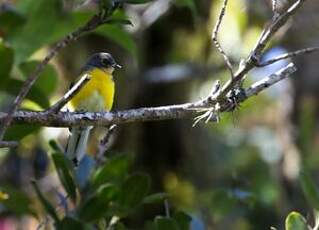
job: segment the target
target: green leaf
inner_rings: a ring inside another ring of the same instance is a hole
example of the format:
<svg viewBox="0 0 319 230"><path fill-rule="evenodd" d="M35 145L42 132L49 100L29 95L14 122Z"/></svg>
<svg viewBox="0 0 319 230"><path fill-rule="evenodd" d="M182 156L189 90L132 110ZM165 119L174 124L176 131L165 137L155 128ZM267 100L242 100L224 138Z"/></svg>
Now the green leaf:
<svg viewBox="0 0 319 230"><path fill-rule="evenodd" d="M42 127L38 125L24 124L12 124L8 129L5 134L5 139L8 140L16 140L14 141L20 140L29 134L38 132L41 128Z"/></svg>
<svg viewBox="0 0 319 230"><path fill-rule="evenodd" d="M124 224L120 223L122 222L117 222L113 228L115 230L127 230L127 229Z"/></svg>
<svg viewBox="0 0 319 230"><path fill-rule="evenodd" d="M20 63L28 59L28 57L43 46L53 43L62 38L69 33L85 23L87 18L83 17L78 18L75 20L72 15L66 13L63 9L63 1L59 0L25 0L21 1L17 1L17 9L22 12L22 14L26 15L27 20L25 24L16 29L8 38L14 49L16 55L15 62Z"/></svg>
<svg viewBox="0 0 319 230"><path fill-rule="evenodd" d="M46 211L54 220L57 223L59 223L59 218L56 212L54 207L52 205L44 196L40 190L38 186L35 181L31 181L33 187L38 197L38 198Z"/></svg>
<svg viewBox="0 0 319 230"><path fill-rule="evenodd" d="M36 87L32 87L32 88L27 95L26 98L34 102L43 108L48 108L50 104L48 99L46 95L40 90ZM13 79L9 79L6 84L1 84L0 86L0 90L10 95L15 96L19 93L22 87L24 82L19 80Z"/></svg>
<svg viewBox="0 0 319 230"><path fill-rule="evenodd" d="M168 194L166 193L154 193L156 194L152 194L147 196L143 199L143 203L146 204L150 204L162 202L166 199L168 198Z"/></svg>
<svg viewBox="0 0 319 230"><path fill-rule="evenodd" d="M137 48L136 44L131 35L118 26L116 25L103 25L95 30L95 32L110 39L129 52L133 57L137 57Z"/></svg>
<svg viewBox="0 0 319 230"><path fill-rule="evenodd" d="M14 55L13 50L9 47L0 39L0 84L2 85L6 83L9 78L13 63L14 59Z"/></svg>
<svg viewBox="0 0 319 230"><path fill-rule="evenodd" d="M146 230L157 230L157 228L155 222L151 221L146 221L143 229Z"/></svg>
<svg viewBox="0 0 319 230"><path fill-rule="evenodd" d="M52 139L50 141L49 139L49 144L52 149L57 152L63 153L64 151L63 147L56 141Z"/></svg>
<svg viewBox="0 0 319 230"><path fill-rule="evenodd" d="M90 229L85 224L78 220L70 217L66 216L60 223L58 227L59 230L67 230L72 229L81 230Z"/></svg>
<svg viewBox="0 0 319 230"><path fill-rule="evenodd" d="M40 75L36 82L35 82L33 87L35 87L42 91L43 93L47 95L51 95L55 90L57 86L58 82L58 77L57 73L55 69L52 65L46 65ZM38 61L28 61L30 62L25 62L20 64L19 66L22 73L25 78L25 80L30 74L35 71L36 68L40 62Z"/></svg>
<svg viewBox="0 0 319 230"><path fill-rule="evenodd" d="M119 155L107 160L103 167L102 167L97 170L92 179L92 181L93 185L97 187L98 186L104 184L108 182L121 183L128 171L130 165L130 161L128 157L125 155Z"/></svg>
<svg viewBox="0 0 319 230"><path fill-rule="evenodd" d="M195 1L193 0L175 0L174 3L178 6L183 7L185 7L189 8L192 13L193 17L197 15L197 9L195 3Z"/></svg>
<svg viewBox="0 0 319 230"><path fill-rule="evenodd" d="M27 214L31 214L35 216L35 215L30 206L31 202L27 195L23 192L21 190L17 190L16 188L5 186L6 187L1 187L0 190L2 193L6 193L9 197L6 199L1 199L0 204L4 205L7 209L13 212L18 216Z"/></svg>
<svg viewBox="0 0 319 230"><path fill-rule="evenodd" d="M124 183L121 190L122 192L120 198L120 205L125 209L129 210L134 208L140 204L149 191L150 187L150 177L146 174L140 173L136 173L127 178L127 179Z"/></svg>
<svg viewBox="0 0 319 230"><path fill-rule="evenodd" d="M183 212L179 211L179 212L174 213L173 218L178 224L180 230L188 230L190 229L190 225L192 220L191 216L190 216L187 214Z"/></svg>
<svg viewBox="0 0 319 230"><path fill-rule="evenodd" d="M307 224L305 219L302 215L297 212L291 212L287 217L285 221L285 230L306 230L308 229Z"/></svg>
<svg viewBox="0 0 319 230"><path fill-rule="evenodd" d="M158 230L179 230L179 228L175 220L171 218L163 217L157 217L155 220L156 225L157 229Z"/></svg>
<svg viewBox="0 0 319 230"><path fill-rule="evenodd" d="M318 190L314 182L308 173L309 172L303 171L300 174L299 178L303 192L310 206L318 210L319 210L319 195Z"/></svg>
<svg viewBox="0 0 319 230"><path fill-rule="evenodd" d="M100 219L107 216L110 211L111 213L112 203L118 194L119 190L116 186L108 184L104 185L100 188L99 189L96 194L92 196L83 203L80 207L79 212L79 218L85 221L92 222Z"/></svg>
<svg viewBox="0 0 319 230"><path fill-rule="evenodd" d="M5 33L4 34L5 36L16 28L22 25L26 20L25 16L15 8L14 7L13 5L7 4L1 4L0 9L0 30Z"/></svg>
<svg viewBox="0 0 319 230"><path fill-rule="evenodd" d="M73 179L72 176L70 168L72 168L71 164L65 156L61 153L53 153L52 155L53 161L55 165L57 173L62 184L67 193L71 198L75 203L76 201L76 187Z"/></svg>

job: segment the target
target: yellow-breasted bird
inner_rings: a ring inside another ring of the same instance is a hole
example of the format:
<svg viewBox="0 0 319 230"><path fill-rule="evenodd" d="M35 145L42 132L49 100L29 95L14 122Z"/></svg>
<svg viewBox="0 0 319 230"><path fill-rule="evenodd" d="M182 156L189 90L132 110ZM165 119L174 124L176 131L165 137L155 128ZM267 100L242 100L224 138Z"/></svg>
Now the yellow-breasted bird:
<svg viewBox="0 0 319 230"><path fill-rule="evenodd" d="M96 53L90 57L81 72L81 77L86 73L90 79L86 84L72 99L69 103L74 111L91 112L96 112L111 111L115 89L115 85L113 79L113 72L115 68L121 68L121 66L116 63L112 56L108 53ZM66 150L67 157L73 161L76 166L85 155L90 131L93 126L80 127L71 127L71 135L68 142Z"/></svg>

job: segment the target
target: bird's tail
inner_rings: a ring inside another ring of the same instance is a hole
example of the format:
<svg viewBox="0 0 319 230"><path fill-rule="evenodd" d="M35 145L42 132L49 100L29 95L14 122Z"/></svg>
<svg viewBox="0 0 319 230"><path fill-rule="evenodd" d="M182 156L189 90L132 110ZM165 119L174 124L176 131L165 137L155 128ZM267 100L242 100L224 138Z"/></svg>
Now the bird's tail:
<svg viewBox="0 0 319 230"><path fill-rule="evenodd" d="M86 153L87 145L90 132L92 128L91 126L86 126L88 127L75 127L71 128L71 132L67 145L66 150L66 154L68 158L74 162L75 166L78 166L79 163L85 155Z"/></svg>

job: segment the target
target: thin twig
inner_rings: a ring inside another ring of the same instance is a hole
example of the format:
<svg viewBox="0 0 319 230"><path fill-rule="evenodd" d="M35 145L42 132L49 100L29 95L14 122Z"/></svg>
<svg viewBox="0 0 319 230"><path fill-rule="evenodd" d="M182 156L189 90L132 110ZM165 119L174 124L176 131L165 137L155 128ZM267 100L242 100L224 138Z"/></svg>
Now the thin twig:
<svg viewBox="0 0 319 230"><path fill-rule="evenodd" d="M248 88L245 90L246 97L250 97L254 95L256 95L265 89L286 78L291 75L297 70L293 63L290 63L285 67L281 69L275 73L270 75L271 76L266 77L263 79L253 84Z"/></svg>
<svg viewBox="0 0 319 230"><path fill-rule="evenodd" d="M155 107L143 108L111 112L100 112L96 113L90 112L81 113L71 112L60 112L56 114L48 114L44 112L18 111L13 115L13 121L20 123L38 124L42 126L61 127L84 126L107 126L111 124L120 124L136 122L156 121L160 120L179 119L188 117L192 117L199 112L207 111L218 104L219 112L224 112L229 111L229 107L235 105L230 105L229 101L223 101L219 102L215 99L211 100L204 99L193 103ZM288 65L276 73L254 84L245 91L246 96L237 100L236 103L243 102L254 95L259 93L269 87L273 85L295 71L293 64ZM0 122L6 119L7 113L0 113Z"/></svg>
<svg viewBox="0 0 319 230"><path fill-rule="evenodd" d="M0 141L0 148L14 148L18 146L19 144L18 142L14 141Z"/></svg>
<svg viewBox="0 0 319 230"><path fill-rule="evenodd" d="M223 18L225 14L226 9L228 2L228 0L224 0L223 5L220 11L218 19L212 32L212 40L215 46L219 52L222 56L226 64L226 65L230 72L232 78L234 77L233 68L233 67L227 55L221 46L217 38L218 36L219 29L222 22Z"/></svg>
<svg viewBox="0 0 319 230"><path fill-rule="evenodd" d="M47 110L47 114L48 112L50 114L59 112L79 91L87 84L90 79L89 75L85 74L74 86L72 86L70 90L57 102Z"/></svg>
<svg viewBox="0 0 319 230"><path fill-rule="evenodd" d="M294 57L299 55L308 54L318 51L319 51L319 47L313 47L311 48L307 48L299 50L296 51L283 54L271 59L266 61L262 63L259 63L255 64L259 67L263 67L272 64L281 60L282 60Z"/></svg>
<svg viewBox="0 0 319 230"><path fill-rule="evenodd" d="M273 16L273 20L276 20L280 14L279 15L278 8L278 0L272 0L272 6Z"/></svg>
<svg viewBox="0 0 319 230"><path fill-rule="evenodd" d="M240 82L241 82L247 73L255 67L256 67L263 52L266 46L272 37L296 12L304 3L307 0L298 0L285 12L276 19L272 21L270 25L266 25L262 32L260 37L257 42L251 53L240 67L235 74L234 78L225 83L222 89L218 99L222 99L228 93Z"/></svg>
<svg viewBox="0 0 319 230"><path fill-rule="evenodd" d="M110 148L111 144L110 146L111 139L114 134L115 130L117 129L117 125L113 124L108 129L104 137L100 142L98 151L96 159L97 163L103 162L104 155L106 151Z"/></svg>
<svg viewBox="0 0 319 230"><path fill-rule="evenodd" d="M73 32L69 34L55 45L44 59L39 64L36 68L35 71L30 74L27 79L24 83L19 93L16 97L12 105L8 111L8 115L2 124L0 131L0 140L2 140L4 136L6 130L9 126L12 120L12 115L16 111L31 88L45 67L53 57L55 57L58 52L63 48L73 41L77 40L81 36L86 33L95 29L106 22L107 22L107 18L103 18L102 14L98 14L93 16L85 25L80 27Z"/></svg>
<svg viewBox="0 0 319 230"><path fill-rule="evenodd" d="M265 31L262 35L257 42L256 46L255 46L253 55L260 57L261 54L268 43L273 36L287 21L291 16L295 14L298 9L303 5L306 0L297 0L291 7L287 9L287 11L282 14L268 26L264 29Z"/></svg>
<svg viewBox="0 0 319 230"><path fill-rule="evenodd" d="M278 1L276 0L272 0L272 10L275 14L277 11L277 5Z"/></svg>

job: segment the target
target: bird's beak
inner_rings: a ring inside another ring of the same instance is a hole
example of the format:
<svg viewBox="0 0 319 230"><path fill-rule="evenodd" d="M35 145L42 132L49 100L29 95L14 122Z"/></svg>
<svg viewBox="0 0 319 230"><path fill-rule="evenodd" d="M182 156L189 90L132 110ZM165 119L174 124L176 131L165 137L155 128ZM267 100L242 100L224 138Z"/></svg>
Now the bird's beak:
<svg viewBox="0 0 319 230"><path fill-rule="evenodd" d="M115 64L111 67L121 69L122 67L122 66L116 63L117 64Z"/></svg>

